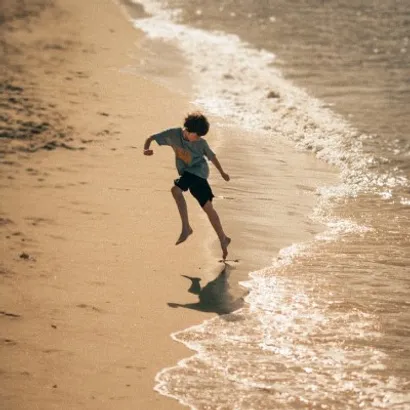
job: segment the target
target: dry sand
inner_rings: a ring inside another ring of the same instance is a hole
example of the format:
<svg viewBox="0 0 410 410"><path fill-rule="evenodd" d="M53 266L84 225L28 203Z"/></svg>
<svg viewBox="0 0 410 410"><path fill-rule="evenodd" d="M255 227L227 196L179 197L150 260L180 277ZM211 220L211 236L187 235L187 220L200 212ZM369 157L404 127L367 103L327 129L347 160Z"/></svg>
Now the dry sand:
<svg viewBox="0 0 410 410"><path fill-rule="evenodd" d="M2 244L0 251L0 386L1 407L5 409L175 409L183 406L152 391L155 375L161 368L174 364L191 353L185 347L172 341L169 333L197 323L208 316L201 311L169 308L168 302L195 302L197 297L187 292L190 282L180 275L195 276L205 267L218 268L217 258L209 266L201 239L210 232L204 219L192 212L195 234L183 245L174 247L181 226L170 191L175 172L171 150L156 150L154 157L143 157L142 144L147 136L166 127L178 125L190 107L176 95L144 78L120 72L137 52L136 43L140 35L126 20L119 7L110 0L33 1L29 2L2 2L2 58L1 175L0 232Z"/></svg>

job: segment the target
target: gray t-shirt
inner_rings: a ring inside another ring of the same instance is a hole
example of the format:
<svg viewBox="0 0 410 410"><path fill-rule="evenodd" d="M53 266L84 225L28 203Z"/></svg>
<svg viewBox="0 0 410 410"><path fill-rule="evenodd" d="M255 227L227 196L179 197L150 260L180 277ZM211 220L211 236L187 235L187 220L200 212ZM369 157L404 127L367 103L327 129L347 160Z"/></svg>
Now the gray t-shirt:
<svg viewBox="0 0 410 410"><path fill-rule="evenodd" d="M193 174L205 179L207 179L209 175L209 169L205 156L210 160L214 159L215 154L210 148L206 140L201 138L199 140L191 142L187 140L183 137L183 132L182 128L171 128L160 133L153 135L153 139L160 145L168 145L172 147L176 156L176 165L179 175L182 175L185 171Z"/></svg>

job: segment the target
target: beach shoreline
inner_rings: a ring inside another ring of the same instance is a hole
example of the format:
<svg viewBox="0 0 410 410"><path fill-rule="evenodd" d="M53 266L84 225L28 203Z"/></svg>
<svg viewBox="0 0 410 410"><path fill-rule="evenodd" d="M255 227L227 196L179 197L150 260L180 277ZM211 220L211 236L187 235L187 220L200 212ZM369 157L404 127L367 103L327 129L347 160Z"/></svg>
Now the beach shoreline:
<svg viewBox="0 0 410 410"><path fill-rule="evenodd" d="M316 203L316 182L335 181L335 174L329 166L316 160L313 155L295 152L290 144L269 144L265 138L212 117L209 141L232 179L228 185L213 168L210 180L216 194L215 203L227 232L233 239L227 265L220 263L220 251L215 234L193 198L186 196L195 233L183 245L174 246L181 225L170 191L176 173L171 149L154 146L155 154L152 158L141 155L145 137L166 128L179 125L187 112L195 108L184 93L158 84L153 76L141 74L129 67L145 58L142 33L135 29L119 3L110 0L85 2L79 0L47 2L38 0L32 14L12 21L6 39L17 51L8 55L8 66L20 67L19 77L9 68L5 91L8 102L7 138L2 139L0 224L3 246L1 250L2 350L1 397L8 408L113 408L180 409L185 405L154 392L156 374L195 353L171 338L171 334L243 307L246 291L239 282L248 279L249 272L268 266L283 247L312 238L323 227L307 218Z"/></svg>

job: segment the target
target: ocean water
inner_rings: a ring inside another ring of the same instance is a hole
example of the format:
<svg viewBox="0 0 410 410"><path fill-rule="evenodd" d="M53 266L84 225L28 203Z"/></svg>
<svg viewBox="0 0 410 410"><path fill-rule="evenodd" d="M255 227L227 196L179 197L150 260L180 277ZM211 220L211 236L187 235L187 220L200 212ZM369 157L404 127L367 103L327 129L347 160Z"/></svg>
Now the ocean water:
<svg viewBox="0 0 410 410"><path fill-rule="evenodd" d="M284 0L199 2L141 0L134 3L133 24L144 31L150 40L152 57L135 68L183 92L189 77L191 99L206 112L229 120L234 126L249 130L273 144L288 144L296 150L314 153L319 160L334 166L338 173L338 184L315 186L317 203L309 218L325 227L309 241L289 244L262 269L250 271L240 285L246 293L245 303L234 302L219 316L173 335L174 339L191 347L194 355L157 374L155 390L195 409L410 409L410 67L410 2L403 0L363 0L355 2L344 0ZM223 287L227 285L223 272L213 285Z"/></svg>

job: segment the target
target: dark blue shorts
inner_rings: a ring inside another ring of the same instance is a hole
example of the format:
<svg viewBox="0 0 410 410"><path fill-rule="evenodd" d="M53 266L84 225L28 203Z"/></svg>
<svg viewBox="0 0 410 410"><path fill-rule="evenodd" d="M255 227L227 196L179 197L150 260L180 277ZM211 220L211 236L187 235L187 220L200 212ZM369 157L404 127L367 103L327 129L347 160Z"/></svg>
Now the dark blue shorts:
<svg viewBox="0 0 410 410"><path fill-rule="evenodd" d="M189 189L190 193L197 199L202 208L206 203L208 201L212 201L214 196L210 186L207 180L203 178L197 176L188 172L184 172L182 176L174 181L174 184L179 187L182 191L186 191Z"/></svg>

